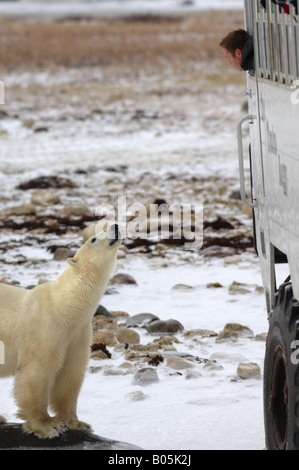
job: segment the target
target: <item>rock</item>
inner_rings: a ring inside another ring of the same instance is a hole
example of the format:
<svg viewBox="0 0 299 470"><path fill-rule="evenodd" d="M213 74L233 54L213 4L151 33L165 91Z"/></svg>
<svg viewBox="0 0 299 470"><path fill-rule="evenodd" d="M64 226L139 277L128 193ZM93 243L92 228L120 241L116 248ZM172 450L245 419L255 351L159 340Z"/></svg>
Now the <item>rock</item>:
<svg viewBox="0 0 299 470"><path fill-rule="evenodd" d="M153 343L158 345L158 348L163 348L163 349L168 346L173 346L174 341L177 345L179 342L179 340L174 336L160 336L160 337L153 340Z"/></svg>
<svg viewBox="0 0 299 470"><path fill-rule="evenodd" d="M124 354L124 357L126 361L143 362L144 362L143 359L149 357L149 355L147 352L141 351L136 351L129 349L129 350L127 349Z"/></svg>
<svg viewBox="0 0 299 470"><path fill-rule="evenodd" d="M159 378L157 373L155 369L151 368L141 368L135 375L133 379L133 385L137 385L146 386L155 383L159 382Z"/></svg>
<svg viewBox="0 0 299 470"><path fill-rule="evenodd" d="M185 379L192 379L201 377L203 375L198 371L196 371L191 369L187 369L185 373Z"/></svg>
<svg viewBox="0 0 299 470"><path fill-rule="evenodd" d="M171 319L166 321L160 320L156 320L148 324L146 328L148 332L152 334L163 333L176 333L185 330L183 326L180 322L176 320Z"/></svg>
<svg viewBox="0 0 299 470"><path fill-rule="evenodd" d="M143 393L143 392L139 390L137 391L129 392L129 393L125 395L125 398L130 401L140 401L149 398L149 396Z"/></svg>
<svg viewBox="0 0 299 470"><path fill-rule="evenodd" d="M97 350L93 351L92 351L90 355L91 358L94 359L99 360L103 360L108 359L108 357L105 352L100 349Z"/></svg>
<svg viewBox="0 0 299 470"><path fill-rule="evenodd" d="M180 357L174 356L169 356L166 361L166 365L171 368L177 370L179 370L191 368L193 367L193 364L189 361Z"/></svg>
<svg viewBox="0 0 299 470"><path fill-rule="evenodd" d="M112 316L108 310L102 305L99 305L97 308L95 314L94 312L94 316L104 316L108 318L112 318Z"/></svg>
<svg viewBox="0 0 299 470"><path fill-rule="evenodd" d="M125 351L124 357L126 361L132 361L140 363L141 362L150 362L148 361L158 355L156 351L149 351L145 349L137 350L133 349L132 345L130 348Z"/></svg>
<svg viewBox="0 0 299 470"><path fill-rule="evenodd" d="M60 196L50 191L42 190L37 190L32 193L31 199L31 203L35 205L40 205L44 206L54 204L58 204L62 201L60 201Z"/></svg>
<svg viewBox="0 0 299 470"><path fill-rule="evenodd" d="M240 324L236 323L229 323L224 326L224 330L220 332L217 337L216 342L221 342L222 340L231 339L233 340L238 338L239 337L253 337L254 335L253 331L249 328Z"/></svg>
<svg viewBox="0 0 299 470"><path fill-rule="evenodd" d="M264 287L262 286L256 285L255 290L255 292L263 294L264 292Z"/></svg>
<svg viewBox="0 0 299 470"><path fill-rule="evenodd" d="M224 368L215 360L209 360L204 364L203 368L210 370L220 370Z"/></svg>
<svg viewBox="0 0 299 470"><path fill-rule="evenodd" d="M115 166L108 166L103 169L107 172L118 173L126 173L128 166L124 165L117 165ZM112 181L115 182L115 177L114 178L113 176ZM100 110L100 114L101 113L104 111ZM98 112L97 110L96 112Z"/></svg>
<svg viewBox="0 0 299 470"><path fill-rule="evenodd" d="M190 290L194 289L194 287L189 285L183 284L177 284L172 287L172 290Z"/></svg>
<svg viewBox="0 0 299 470"><path fill-rule="evenodd" d="M135 373L137 372L136 368L132 363L125 361L119 365L119 367L125 369L125 374Z"/></svg>
<svg viewBox="0 0 299 470"><path fill-rule="evenodd" d="M68 216L77 216L88 215L90 214L90 210L89 209L86 205L79 203L78 204L74 204L68 205L64 207L64 211L67 217Z"/></svg>
<svg viewBox="0 0 299 470"><path fill-rule="evenodd" d="M255 341L266 341L267 339L268 334L266 333L259 333L261 334L256 334L255 337Z"/></svg>
<svg viewBox="0 0 299 470"><path fill-rule="evenodd" d="M235 255L236 251L233 247L229 247L223 246L213 245L205 248L205 247L201 249L201 251L202 255L206 258L223 258L230 255Z"/></svg>
<svg viewBox="0 0 299 470"><path fill-rule="evenodd" d="M116 343L114 347L114 351L117 352L125 352L127 349L128 345L121 343Z"/></svg>
<svg viewBox="0 0 299 470"><path fill-rule="evenodd" d="M36 209L35 205L31 203L26 203L28 204L23 204L19 206L11 207L6 210L5 209L5 214L8 215L13 215L17 216L24 215L35 215L36 213Z"/></svg>
<svg viewBox="0 0 299 470"><path fill-rule="evenodd" d="M223 288L223 285L217 282L213 282L215 283L209 283L205 286L208 288Z"/></svg>
<svg viewBox="0 0 299 470"><path fill-rule="evenodd" d="M93 374L97 373L103 369L103 366L90 366L89 368L89 372Z"/></svg>
<svg viewBox="0 0 299 470"><path fill-rule="evenodd" d="M218 217L218 218L212 221L207 221L204 223L204 227L205 229L210 228L215 231L223 229L228 230L233 230L234 228L234 226L228 220L223 218L224 217Z"/></svg>
<svg viewBox="0 0 299 470"><path fill-rule="evenodd" d="M58 261L64 261L74 256L76 252L76 251L73 250L68 248L60 247L56 249L54 253L53 260Z"/></svg>
<svg viewBox="0 0 299 470"><path fill-rule="evenodd" d="M130 275L126 273L119 273L115 275L114 275L110 282L113 284L130 285L137 285L137 283L135 279Z"/></svg>
<svg viewBox="0 0 299 470"><path fill-rule="evenodd" d="M122 259L126 257L126 253L123 249L119 249L117 253L117 259Z"/></svg>
<svg viewBox="0 0 299 470"><path fill-rule="evenodd" d="M213 337L217 336L217 333L212 330L204 329L195 329L193 330L188 330L183 333L183 336L187 338L190 338L195 336L199 336L202 338L209 337Z"/></svg>
<svg viewBox="0 0 299 470"><path fill-rule="evenodd" d="M19 184L16 189L27 190L37 188L41 189L52 188L73 188L77 186L69 179L57 176L41 176L36 178L35 178L24 183Z"/></svg>
<svg viewBox="0 0 299 470"><path fill-rule="evenodd" d="M130 349L133 351L153 352L157 352L159 348L159 344L149 343L145 345L141 344L136 344L131 346Z"/></svg>
<svg viewBox="0 0 299 470"><path fill-rule="evenodd" d="M161 354L157 354L153 356L148 362L149 365L154 366L158 366L162 361L163 363L164 359L162 355Z"/></svg>
<svg viewBox="0 0 299 470"><path fill-rule="evenodd" d="M104 293L104 295L110 295L117 294L119 293L116 288L110 287L106 288L106 289Z"/></svg>
<svg viewBox="0 0 299 470"><path fill-rule="evenodd" d="M166 346L162 346L163 351L168 352L173 352L177 351L176 347L172 345L164 345Z"/></svg>
<svg viewBox="0 0 299 470"><path fill-rule="evenodd" d="M242 257L239 255L230 255L232 256L227 256L223 258L224 265L225 264L229 265L232 264L237 264L241 262L242 261Z"/></svg>
<svg viewBox="0 0 299 470"><path fill-rule="evenodd" d="M112 318L117 319L121 319L125 317L129 317L129 314L127 312L123 311L110 311L109 314L110 314Z"/></svg>
<svg viewBox="0 0 299 470"><path fill-rule="evenodd" d="M141 450L140 448L127 443L105 438L86 431L76 430L68 430L57 437L50 439L41 439L32 434L27 434L22 431L22 425L15 423L0 424L0 449L19 450L103 450Z"/></svg>
<svg viewBox="0 0 299 470"><path fill-rule="evenodd" d="M239 200L241 200L240 190L239 189L237 190L232 191L230 195L229 196L230 199Z"/></svg>
<svg viewBox="0 0 299 470"><path fill-rule="evenodd" d="M159 320L159 318L155 315L151 313L140 313L129 317L126 321L126 325L132 327L138 327L145 328L148 324L154 320Z"/></svg>
<svg viewBox="0 0 299 470"><path fill-rule="evenodd" d="M98 344L103 343L107 346L113 346L117 343L116 342L115 336L113 331L105 330L99 330L101 331L97 331L93 336L93 343Z"/></svg>
<svg viewBox="0 0 299 470"><path fill-rule="evenodd" d="M34 126L35 122L35 120L30 118L26 118L28 119L24 119L22 122L22 125L27 128L32 128Z"/></svg>
<svg viewBox="0 0 299 470"><path fill-rule="evenodd" d="M261 377L261 371L259 366L255 363L250 362L248 363L239 363L238 367L237 368L237 375L243 379L255 378L258 379Z"/></svg>
<svg viewBox="0 0 299 470"><path fill-rule="evenodd" d="M125 375L125 370L117 367L108 367L103 370L103 375L117 376L124 375Z"/></svg>
<svg viewBox="0 0 299 470"><path fill-rule="evenodd" d="M220 332L215 341L216 343L231 342L237 342L238 340L238 335L235 333L225 332L221 331L223 332Z"/></svg>
<svg viewBox="0 0 299 470"><path fill-rule="evenodd" d="M117 321L112 318L107 317L103 315L97 315L92 318L92 324L93 332L95 333L101 330L108 330L106 329L115 330L117 327Z"/></svg>
<svg viewBox="0 0 299 470"><path fill-rule="evenodd" d="M128 328L122 327L121 327L116 331L115 336L116 338L119 343L130 344L139 344L140 342L140 337L138 333L134 330Z"/></svg>
<svg viewBox="0 0 299 470"><path fill-rule="evenodd" d="M229 287L229 294L233 295L236 294L240 293L243 294L250 293L250 290L244 286L246 286L246 284L240 283L236 281L233 281Z"/></svg>
<svg viewBox="0 0 299 470"><path fill-rule="evenodd" d="M48 132L49 130L50 129L46 126L36 126L38 127L34 128L33 132L35 133Z"/></svg>
<svg viewBox="0 0 299 470"><path fill-rule="evenodd" d="M93 342L92 347L91 345L92 357L94 357L104 359L113 357L112 356L111 354L107 349L105 343ZM107 357L105 357L101 354L99 354L99 350L100 351Z"/></svg>

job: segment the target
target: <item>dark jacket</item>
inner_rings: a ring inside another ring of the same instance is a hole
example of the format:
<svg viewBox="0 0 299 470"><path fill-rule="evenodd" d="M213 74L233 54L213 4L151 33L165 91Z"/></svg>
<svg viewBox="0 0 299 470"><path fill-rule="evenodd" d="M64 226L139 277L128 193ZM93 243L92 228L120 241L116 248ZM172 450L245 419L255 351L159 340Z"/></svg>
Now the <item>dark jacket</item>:
<svg viewBox="0 0 299 470"><path fill-rule="evenodd" d="M244 71L254 72L255 70L254 49L253 39L254 38L250 37L245 44L242 53L242 57L241 66Z"/></svg>

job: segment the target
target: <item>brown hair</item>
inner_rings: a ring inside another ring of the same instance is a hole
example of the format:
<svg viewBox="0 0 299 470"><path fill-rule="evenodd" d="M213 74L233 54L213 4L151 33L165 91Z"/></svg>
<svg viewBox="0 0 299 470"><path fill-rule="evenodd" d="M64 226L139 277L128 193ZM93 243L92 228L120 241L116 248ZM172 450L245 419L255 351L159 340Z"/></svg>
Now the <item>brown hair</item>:
<svg viewBox="0 0 299 470"><path fill-rule="evenodd" d="M234 57L235 55L236 48L237 49L243 50L245 44L250 37L249 33L245 30L239 29L240 30L233 31L228 34L221 41L219 45L223 48L230 52Z"/></svg>

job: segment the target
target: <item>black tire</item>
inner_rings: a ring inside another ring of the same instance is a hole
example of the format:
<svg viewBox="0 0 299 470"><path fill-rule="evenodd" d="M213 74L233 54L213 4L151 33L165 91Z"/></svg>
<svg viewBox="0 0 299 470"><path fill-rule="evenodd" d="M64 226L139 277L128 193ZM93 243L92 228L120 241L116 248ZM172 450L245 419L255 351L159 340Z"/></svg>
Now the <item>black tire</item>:
<svg viewBox="0 0 299 470"><path fill-rule="evenodd" d="M299 356L296 352L299 345L299 304L293 297L292 285L289 281L280 287L275 296L275 306L271 315L266 347L264 370L264 414L266 445L268 450L294 450L299 449ZM292 342L298 340L298 346Z"/></svg>

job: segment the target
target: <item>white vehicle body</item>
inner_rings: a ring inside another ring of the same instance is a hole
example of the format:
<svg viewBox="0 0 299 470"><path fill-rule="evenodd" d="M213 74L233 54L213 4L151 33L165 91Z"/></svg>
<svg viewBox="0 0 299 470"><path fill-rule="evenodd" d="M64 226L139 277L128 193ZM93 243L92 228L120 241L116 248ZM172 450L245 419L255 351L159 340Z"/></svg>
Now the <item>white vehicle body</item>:
<svg viewBox="0 0 299 470"><path fill-rule="evenodd" d="M247 88L249 115L239 123L239 140L244 121L250 121L252 200L245 195L244 173L241 160L241 194L244 201L253 207L254 214L256 247L260 259L263 283L265 288L268 312L272 311L274 295L277 289L275 274L275 264L287 261L293 286L294 297L299 300L299 17L293 9L289 14L281 13L279 6L267 0L267 10L261 9L259 0L245 0L245 23L247 31L254 37L254 46L256 66L255 74L248 74ZM240 160L243 157L241 148Z"/></svg>
<svg viewBox="0 0 299 470"><path fill-rule="evenodd" d="M266 447L271 450L292 450L299 449L299 362L294 350L299 344L299 15L299 0L286 2L277 0L267 0L262 9L259 0L245 0L245 28L254 38L255 70L248 73L247 88L249 115L240 120L238 127L239 160L241 196L244 202L252 207L256 250L259 257L268 313L269 325L266 346L264 368L264 414ZM243 125L247 120L250 124L250 196L246 190L243 154ZM286 263L288 277L278 286L277 275L279 263Z"/></svg>

